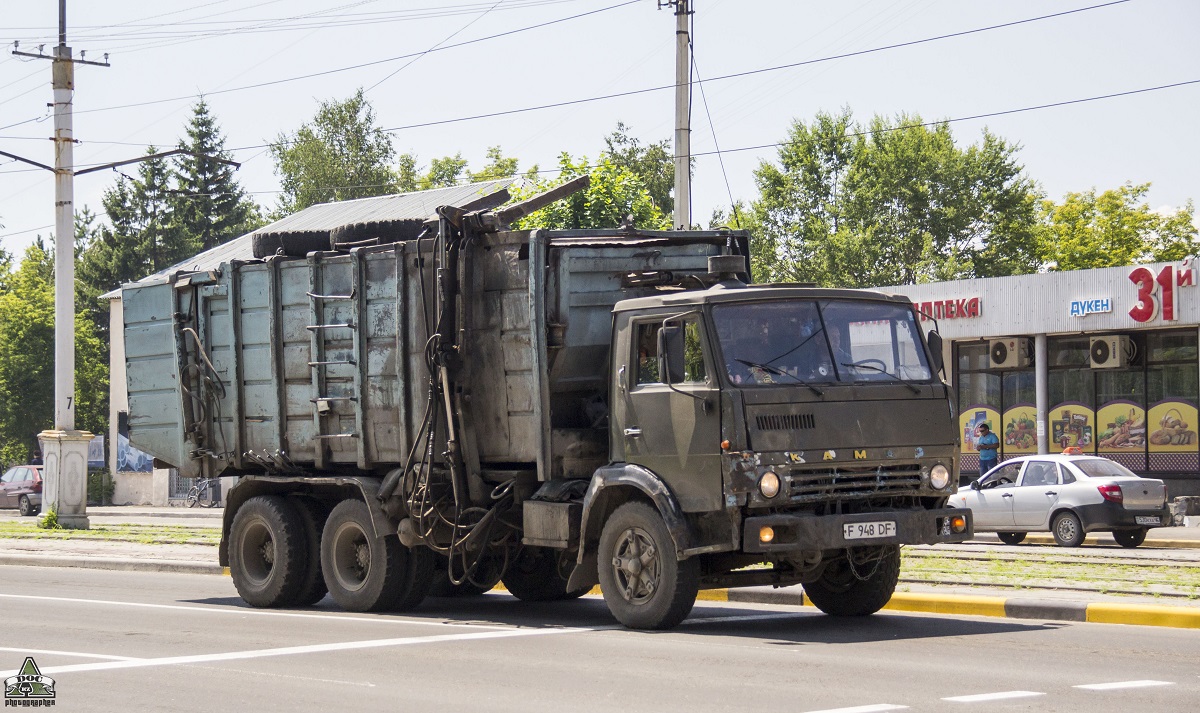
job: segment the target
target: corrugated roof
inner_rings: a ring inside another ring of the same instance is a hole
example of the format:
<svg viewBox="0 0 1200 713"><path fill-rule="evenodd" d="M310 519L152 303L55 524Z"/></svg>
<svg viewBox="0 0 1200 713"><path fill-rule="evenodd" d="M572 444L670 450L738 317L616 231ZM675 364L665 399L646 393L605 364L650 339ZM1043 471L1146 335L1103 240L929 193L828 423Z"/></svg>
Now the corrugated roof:
<svg viewBox="0 0 1200 713"><path fill-rule="evenodd" d="M444 205L461 205L510 186L516 179L502 179L457 186L314 205L228 242L188 258L163 270L136 281L132 284L156 281L172 273L183 270L200 271L216 269L222 264L235 260L253 260L252 242L254 234L308 231L329 231L341 226L359 222L408 219L423 219L433 215L437 207ZM113 299L120 296L120 288L102 295L102 299Z"/></svg>

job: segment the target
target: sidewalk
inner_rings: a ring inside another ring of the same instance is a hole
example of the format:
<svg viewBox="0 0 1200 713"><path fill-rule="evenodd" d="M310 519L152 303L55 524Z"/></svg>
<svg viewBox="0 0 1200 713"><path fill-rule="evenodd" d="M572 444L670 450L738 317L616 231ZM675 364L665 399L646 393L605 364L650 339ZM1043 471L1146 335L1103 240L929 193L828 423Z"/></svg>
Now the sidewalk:
<svg viewBox="0 0 1200 713"><path fill-rule="evenodd" d="M929 585L901 582L885 610L1080 622L1117 623L1200 629L1200 600L1158 598L1152 595L1127 596L1044 590L1013 595L1013 590L971 586ZM0 539L0 565L94 568L98 569L228 575L218 563L215 545L159 544L104 540L14 539ZM219 509L202 509L120 506L88 508L92 525L143 524L180 524L192 527L221 528L223 511ZM783 588L757 587L701 591L701 601L721 601L800 606L812 606L799 586ZM1200 528L1162 528L1152 530L1141 549L1200 548ZM1108 533L1090 535L1085 544L1115 545ZM998 542L994 535L982 534L972 542L984 547ZM1030 535L1027 542L1053 542L1049 535Z"/></svg>

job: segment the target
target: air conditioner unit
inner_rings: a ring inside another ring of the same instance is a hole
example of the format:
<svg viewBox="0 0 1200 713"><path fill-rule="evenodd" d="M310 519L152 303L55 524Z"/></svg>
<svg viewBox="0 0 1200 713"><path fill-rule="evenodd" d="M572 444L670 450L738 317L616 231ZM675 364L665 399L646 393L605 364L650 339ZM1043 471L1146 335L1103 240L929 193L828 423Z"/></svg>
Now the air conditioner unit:
<svg viewBox="0 0 1200 713"><path fill-rule="evenodd" d="M1096 369L1125 367L1131 364L1136 356L1136 344L1129 336L1121 335L1102 335L1091 337L1089 354L1091 367Z"/></svg>
<svg viewBox="0 0 1200 713"><path fill-rule="evenodd" d="M1001 369L1006 368L1017 368L1029 366L1031 353L1028 338L1006 338L991 341L989 345L989 363L991 368Z"/></svg>

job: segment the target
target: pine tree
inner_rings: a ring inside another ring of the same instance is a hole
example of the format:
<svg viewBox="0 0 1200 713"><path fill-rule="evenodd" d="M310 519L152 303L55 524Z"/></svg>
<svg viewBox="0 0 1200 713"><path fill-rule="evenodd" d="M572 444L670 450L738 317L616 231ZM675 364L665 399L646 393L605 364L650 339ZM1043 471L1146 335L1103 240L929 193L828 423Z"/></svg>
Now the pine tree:
<svg viewBox="0 0 1200 713"><path fill-rule="evenodd" d="M198 244L200 250L207 250L253 230L263 223L258 205L249 198L234 176L234 167L214 159L231 159L224 147L225 140L206 102L202 98L193 108L193 115L186 129L187 137L179 142L178 148L190 152L175 158L173 175L178 192L171 194L171 214L180 229Z"/></svg>

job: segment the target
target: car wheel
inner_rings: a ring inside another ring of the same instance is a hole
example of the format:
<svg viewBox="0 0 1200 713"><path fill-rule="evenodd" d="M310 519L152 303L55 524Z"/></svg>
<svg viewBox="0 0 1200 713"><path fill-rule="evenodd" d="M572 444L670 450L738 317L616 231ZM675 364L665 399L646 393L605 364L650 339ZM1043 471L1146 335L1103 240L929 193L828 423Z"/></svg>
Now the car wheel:
<svg viewBox="0 0 1200 713"><path fill-rule="evenodd" d="M19 514L22 516L30 516L36 514L36 508L35 508L27 495L22 495L19 499L18 506Z"/></svg>
<svg viewBox="0 0 1200 713"><path fill-rule="evenodd" d="M1026 537L1026 533L1022 532L999 532L997 534L1002 543L1009 545L1017 545L1024 541Z"/></svg>
<svg viewBox="0 0 1200 713"><path fill-rule="evenodd" d="M292 502L282 496L262 495L250 498L238 509L230 529L230 572L239 595L249 604L256 607L292 606L301 590L306 563L310 556L304 534L304 525Z"/></svg>
<svg viewBox="0 0 1200 713"><path fill-rule="evenodd" d="M610 516L602 531L598 554L598 573L604 598L610 611L619 622L632 629L670 629L683 621L694 606L699 586L699 568L696 558L680 560L673 540L660 514L652 506L639 502L630 502L621 506Z"/></svg>
<svg viewBox="0 0 1200 713"><path fill-rule="evenodd" d="M1144 542L1147 534L1147 528L1138 528L1130 530L1117 530L1113 531L1112 535L1115 541L1121 546L1127 548L1136 548Z"/></svg>
<svg viewBox="0 0 1200 713"><path fill-rule="evenodd" d="M1077 547L1081 545L1085 537L1085 533L1079 519L1073 512L1063 512L1055 517L1052 526L1052 532L1057 544L1064 547Z"/></svg>

